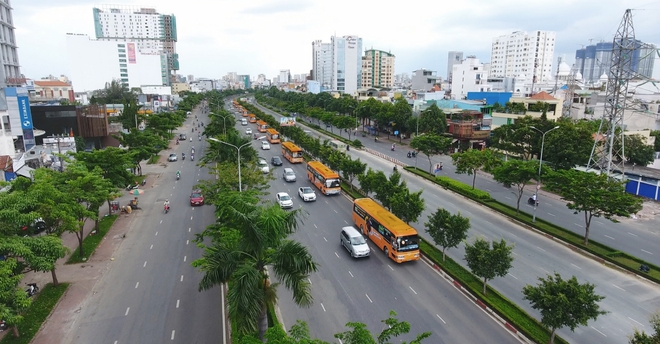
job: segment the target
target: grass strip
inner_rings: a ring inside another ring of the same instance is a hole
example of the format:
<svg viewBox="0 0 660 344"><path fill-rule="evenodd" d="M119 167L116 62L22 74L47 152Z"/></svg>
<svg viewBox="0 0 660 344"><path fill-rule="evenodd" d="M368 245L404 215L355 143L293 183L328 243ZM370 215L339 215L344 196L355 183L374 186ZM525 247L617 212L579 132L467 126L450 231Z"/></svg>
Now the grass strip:
<svg viewBox="0 0 660 344"><path fill-rule="evenodd" d="M532 222L533 216L523 211L516 213L516 208L499 202L493 199L487 199L480 193L475 194L470 188L460 187L453 187L439 179L432 176L426 172L409 167L404 168L410 172L414 173L443 187L449 189L484 205L508 217L519 221L525 225L536 229L544 233L561 240L568 244L592 254L605 261L639 275L660 284L660 268L656 265L649 263L639 258L612 248L594 240L590 240L588 245L584 245L584 236L576 233L537 217L536 222ZM639 267L643 264L649 266L650 270L647 274L639 271ZM455 180L452 185L461 183Z"/></svg>
<svg viewBox="0 0 660 344"><path fill-rule="evenodd" d="M61 283L57 286L54 286L50 283L43 287L23 316L23 321L17 326L20 337L14 337L12 331L8 329L9 333L0 342L3 344L26 344L30 343L68 287L69 283Z"/></svg>
<svg viewBox="0 0 660 344"><path fill-rule="evenodd" d="M80 257L78 248L76 249L70 257L66 264L72 264L81 263L87 261L94 252L97 247L103 239L118 217L118 215L111 215L103 217L99 222L98 231L94 234L92 236L91 232L84 238L83 243L83 257Z"/></svg>
<svg viewBox="0 0 660 344"><path fill-rule="evenodd" d="M158 163L159 159L160 159L160 155L157 154L152 156L148 159L147 164L154 164Z"/></svg>

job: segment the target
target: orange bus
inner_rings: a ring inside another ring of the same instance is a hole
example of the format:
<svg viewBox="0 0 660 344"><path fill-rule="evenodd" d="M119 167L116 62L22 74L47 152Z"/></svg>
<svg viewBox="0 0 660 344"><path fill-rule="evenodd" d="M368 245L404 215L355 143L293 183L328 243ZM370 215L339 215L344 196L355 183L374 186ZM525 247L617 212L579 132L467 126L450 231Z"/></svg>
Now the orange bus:
<svg viewBox="0 0 660 344"><path fill-rule="evenodd" d="M272 128L268 128L267 131L267 136L266 134L268 141L272 144L279 144L280 142L280 134L276 130Z"/></svg>
<svg viewBox="0 0 660 344"><path fill-rule="evenodd" d="M379 204L370 198L354 199L352 219L354 223L360 230L367 237L391 259L398 263L410 261L419 260L420 258L418 233L415 229L388 211Z"/></svg>
<svg viewBox="0 0 660 344"><path fill-rule="evenodd" d="M248 117L248 122L252 123L256 123L257 121L256 115L252 114L249 114Z"/></svg>
<svg viewBox="0 0 660 344"><path fill-rule="evenodd" d="M247 110L243 109L242 112L243 110L242 115L242 117L248 117L248 115L249 115Z"/></svg>
<svg viewBox="0 0 660 344"><path fill-rule="evenodd" d="M298 147L298 146L291 142L287 141L288 142L282 142L282 154L289 162L294 163L303 163L303 153L302 149Z"/></svg>
<svg viewBox="0 0 660 344"><path fill-rule="evenodd" d="M341 189L340 182L340 178L338 174L318 161L312 161L307 163L307 172L308 178L324 195L340 194Z"/></svg>
<svg viewBox="0 0 660 344"><path fill-rule="evenodd" d="M266 132L269 127L267 123L266 122L262 120L258 120L256 123L258 131L262 133L266 133Z"/></svg>

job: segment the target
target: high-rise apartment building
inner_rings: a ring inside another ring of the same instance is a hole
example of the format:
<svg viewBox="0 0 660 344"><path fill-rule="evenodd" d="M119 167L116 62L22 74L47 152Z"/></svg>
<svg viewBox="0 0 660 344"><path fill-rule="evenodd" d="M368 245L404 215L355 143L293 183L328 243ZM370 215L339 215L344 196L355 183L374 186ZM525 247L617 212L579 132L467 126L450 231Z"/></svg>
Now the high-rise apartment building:
<svg viewBox="0 0 660 344"><path fill-rule="evenodd" d="M526 83L537 83L546 82L552 79L552 69L555 44L555 32L549 31L534 31L529 34L527 32L517 31L507 35L493 38L491 60L490 75L494 77L519 77L523 76Z"/></svg>
<svg viewBox="0 0 660 344"><path fill-rule="evenodd" d="M280 70L279 77L279 83L282 84L287 84L291 81L291 77L290 70L286 69L288 70Z"/></svg>
<svg viewBox="0 0 660 344"><path fill-rule="evenodd" d="M14 33L14 25L12 15L12 8L10 4L10 0L0 1L0 51L6 84L9 86L20 86L25 83L25 79L21 73L17 51L17 45Z"/></svg>
<svg viewBox="0 0 660 344"><path fill-rule="evenodd" d="M160 14L153 8L142 8L130 6L105 5L100 8L94 8L93 11L96 39L106 41L131 41L136 43L136 51L142 54L165 55L169 68L173 72L179 70L178 54L176 52L177 33L175 16Z"/></svg>
<svg viewBox="0 0 660 344"><path fill-rule="evenodd" d="M362 66L361 60L362 56L362 39L357 36L331 36L331 43L324 43L320 40L312 41L313 51L313 61L312 80L320 81L321 91L335 91L348 94L353 94L359 86Z"/></svg>
<svg viewBox="0 0 660 344"><path fill-rule="evenodd" d="M319 82L322 91L329 90L331 89L332 71L332 47L330 43L324 43L320 40L312 41L313 58L312 79Z"/></svg>
<svg viewBox="0 0 660 344"><path fill-rule="evenodd" d="M575 58L575 63L577 70L582 74L584 81L591 83L600 81L602 75L608 75L612 64L612 58L613 42L602 42L594 45L590 45L576 51ZM656 56L656 46L642 42L637 40L635 43L635 47L632 58L632 69L639 77L652 78L654 65L654 61Z"/></svg>
<svg viewBox="0 0 660 344"><path fill-rule="evenodd" d="M395 56L391 53L379 50L369 49L362 58L361 88L380 87L393 87L394 83L394 78Z"/></svg>
<svg viewBox="0 0 660 344"><path fill-rule="evenodd" d="M452 74L453 76L451 83L451 98L459 100L466 99L468 92L489 92L492 90L492 86L486 84L488 77L487 67L474 56L468 56L461 63L453 66Z"/></svg>
<svg viewBox="0 0 660 344"><path fill-rule="evenodd" d="M446 76L448 81L451 82L452 80L452 76L453 66L459 64L461 64L463 60L463 52L453 51L449 51L448 54L447 68L447 72Z"/></svg>

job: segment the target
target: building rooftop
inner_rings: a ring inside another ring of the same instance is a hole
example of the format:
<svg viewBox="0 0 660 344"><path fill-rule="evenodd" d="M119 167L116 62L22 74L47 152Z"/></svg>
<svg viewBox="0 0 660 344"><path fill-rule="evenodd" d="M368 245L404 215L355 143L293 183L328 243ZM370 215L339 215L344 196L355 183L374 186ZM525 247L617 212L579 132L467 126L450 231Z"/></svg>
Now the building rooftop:
<svg viewBox="0 0 660 344"><path fill-rule="evenodd" d="M71 85L61 81L57 80L43 80L39 81L34 81L35 86L46 87L70 87Z"/></svg>
<svg viewBox="0 0 660 344"><path fill-rule="evenodd" d="M542 91L530 97L530 99L539 100L539 101L546 100L557 100L557 99L551 96L551 95L544 91Z"/></svg>

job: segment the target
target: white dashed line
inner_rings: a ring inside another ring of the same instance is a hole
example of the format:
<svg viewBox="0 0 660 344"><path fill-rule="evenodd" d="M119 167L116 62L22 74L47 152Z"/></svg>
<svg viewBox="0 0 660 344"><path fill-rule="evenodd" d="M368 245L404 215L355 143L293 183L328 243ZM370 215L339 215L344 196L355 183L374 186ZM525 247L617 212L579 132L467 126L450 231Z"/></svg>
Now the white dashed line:
<svg viewBox="0 0 660 344"><path fill-rule="evenodd" d="M147 263L147 261L145 261L143 265L143 267L146 267Z"/></svg>
<svg viewBox="0 0 660 344"><path fill-rule="evenodd" d="M160 220L160 224L164 223L163 222L163 220Z"/></svg>
<svg viewBox="0 0 660 344"><path fill-rule="evenodd" d="M153 249L153 243L150 247L150 250Z"/></svg>
<svg viewBox="0 0 660 344"><path fill-rule="evenodd" d="M171 339L173 342L175 335L175 330L172 330Z"/></svg>
<svg viewBox="0 0 660 344"><path fill-rule="evenodd" d="M191 216L190 220L193 220L193 217Z"/></svg>
<svg viewBox="0 0 660 344"><path fill-rule="evenodd" d="M185 276L181 275L180 281L183 282L183 277Z"/></svg>
<svg viewBox="0 0 660 344"><path fill-rule="evenodd" d="M417 295L416 291L410 286L409 285L410 290L415 294Z"/></svg>
<svg viewBox="0 0 660 344"><path fill-rule="evenodd" d="M318 228L316 224L313 224L315 228Z"/></svg>
<svg viewBox="0 0 660 344"><path fill-rule="evenodd" d="M321 305L321 306L324 312L326 312L326 310L322 302Z"/></svg>
<svg viewBox="0 0 660 344"><path fill-rule="evenodd" d="M550 274L552 274L550 272L545 269L541 268L541 271L542 269L545 273Z"/></svg>
<svg viewBox="0 0 660 344"><path fill-rule="evenodd" d="M328 242L327 238L325 237L323 237L324 241Z"/></svg>
<svg viewBox="0 0 660 344"><path fill-rule="evenodd" d="M388 266L393 272L394 268L393 270L392 266L388 265Z"/></svg>
<svg viewBox="0 0 660 344"><path fill-rule="evenodd" d="M158 234L158 230L156 233L155 231L155 236L159 235Z"/></svg>
<svg viewBox="0 0 660 344"><path fill-rule="evenodd" d="M597 329L592 326L590 326L591 328L605 337L607 337L606 335Z"/></svg>
<svg viewBox="0 0 660 344"><path fill-rule="evenodd" d="M349 222L345 221L344 220L345 224L349 224L347 223Z"/></svg>
<svg viewBox="0 0 660 344"><path fill-rule="evenodd" d="M615 240L615 238L607 235L603 235L606 237L612 240Z"/></svg>
<svg viewBox="0 0 660 344"><path fill-rule="evenodd" d="M130 308L131 307L128 307L125 313L125 316L127 316L129 312Z"/></svg>
<svg viewBox="0 0 660 344"><path fill-rule="evenodd" d="M653 255L653 253L643 249L640 250L648 254Z"/></svg>
<svg viewBox="0 0 660 344"><path fill-rule="evenodd" d="M507 274L517 280L518 278L513 275L509 273L507 273Z"/></svg>
<svg viewBox="0 0 660 344"><path fill-rule="evenodd" d="M176 305L177 310L179 308L180 300L177 300Z"/></svg>
<svg viewBox="0 0 660 344"><path fill-rule="evenodd" d="M614 286L614 287L623 291L627 291L626 290L614 284L611 285Z"/></svg>
<svg viewBox="0 0 660 344"><path fill-rule="evenodd" d="M549 215L554 217L557 216L551 213L546 213Z"/></svg>
<svg viewBox="0 0 660 344"><path fill-rule="evenodd" d="M436 316L445 324L447 323L441 318L443 317L440 317L437 313Z"/></svg>
<svg viewBox="0 0 660 344"><path fill-rule="evenodd" d="M191 232L191 228L189 228L189 232Z"/></svg>
<svg viewBox="0 0 660 344"><path fill-rule="evenodd" d="M189 243L189 240L186 240L186 245L190 244Z"/></svg>
<svg viewBox="0 0 660 344"><path fill-rule="evenodd" d="M311 286L312 284L312 283L311 279L308 278L308 282L309 282Z"/></svg>
<svg viewBox="0 0 660 344"><path fill-rule="evenodd" d="M337 258L339 258L339 256L337 252L336 251L334 252Z"/></svg>
<svg viewBox="0 0 660 344"><path fill-rule="evenodd" d="M354 276L350 270L347 272L352 276L350 277L354 277Z"/></svg>
<svg viewBox="0 0 660 344"><path fill-rule="evenodd" d="M582 225L575 223L573 224L578 227L584 227Z"/></svg>
<svg viewBox="0 0 660 344"><path fill-rule="evenodd" d="M639 236L635 234L630 232L627 232L628 234L633 236L637 237Z"/></svg>
<svg viewBox="0 0 660 344"><path fill-rule="evenodd" d="M538 249L545 252L546 250L538 246L536 246Z"/></svg>
<svg viewBox="0 0 660 344"><path fill-rule="evenodd" d="M627 318L630 319L632 321L636 323L642 327L643 327L645 326L641 323L629 317Z"/></svg>
<svg viewBox="0 0 660 344"><path fill-rule="evenodd" d="M576 265L571 263L571 265L575 267L580 270L582 269L580 267Z"/></svg>
<svg viewBox="0 0 660 344"><path fill-rule="evenodd" d="M374 303L373 302L368 295L369 294L365 294L367 298L370 302L370 303Z"/></svg>
<svg viewBox="0 0 660 344"><path fill-rule="evenodd" d="M137 282L135 286L136 290L138 288L139 284L139 282Z"/></svg>
<svg viewBox="0 0 660 344"><path fill-rule="evenodd" d="M337 210L333 209L334 212L338 214Z"/></svg>
<svg viewBox="0 0 660 344"><path fill-rule="evenodd" d="M186 262L187 258L187 256L184 256L183 261Z"/></svg>

